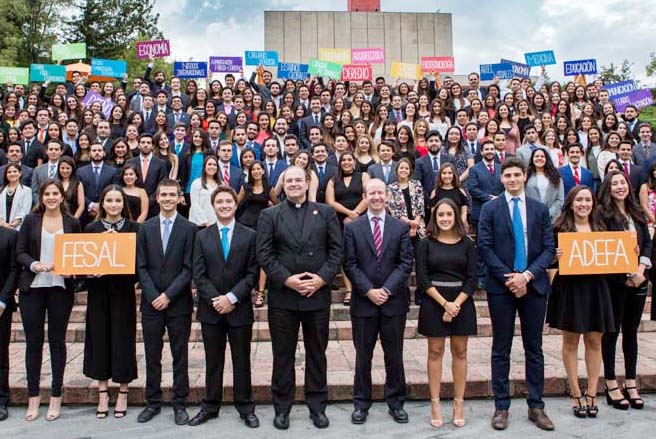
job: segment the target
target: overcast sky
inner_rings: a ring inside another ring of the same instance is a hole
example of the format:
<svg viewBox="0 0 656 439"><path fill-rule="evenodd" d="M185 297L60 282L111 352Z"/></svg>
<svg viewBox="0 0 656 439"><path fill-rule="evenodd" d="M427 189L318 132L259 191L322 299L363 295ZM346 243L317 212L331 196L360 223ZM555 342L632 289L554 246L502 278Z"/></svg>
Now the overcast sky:
<svg viewBox="0 0 656 439"><path fill-rule="evenodd" d="M656 77L646 78L645 67L649 60L649 52L656 51L654 26L656 22L656 0L512 0L488 2L477 0L381 0L381 10L388 12L444 12L453 14L453 38L456 73L461 74L479 70L479 64L498 62L501 57L523 62L523 53L553 49L559 64L548 67L549 77L562 80L562 61L596 58L598 67L614 62L619 65L625 58L634 63L633 74L645 84L656 85ZM160 15L160 27L171 42L172 54L176 60L205 60L212 55L242 55L245 50L262 50L264 46L264 10L322 10L345 11L348 0L157 0L155 9Z"/></svg>

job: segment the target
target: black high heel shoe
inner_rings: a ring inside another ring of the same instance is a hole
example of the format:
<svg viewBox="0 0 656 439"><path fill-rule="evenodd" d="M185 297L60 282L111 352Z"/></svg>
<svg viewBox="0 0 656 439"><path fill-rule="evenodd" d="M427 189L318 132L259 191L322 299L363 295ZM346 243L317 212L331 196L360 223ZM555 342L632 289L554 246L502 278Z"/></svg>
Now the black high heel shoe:
<svg viewBox="0 0 656 439"><path fill-rule="evenodd" d="M587 417L592 418L596 418L599 411L599 410L595 403L596 396L591 396L586 393L584 396L586 397L586 409ZM591 399L591 404L587 404L587 399Z"/></svg>
<svg viewBox="0 0 656 439"><path fill-rule="evenodd" d="M570 396L571 399L577 401L577 406L572 406L573 413L575 417L580 418L585 418L587 417L586 406L582 404L581 400L584 396Z"/></svg>
<svg viewBox="0 0 656 439"><path fill-rule="evenodd" d="M629 401L631 408L636 409L643 409L644 405L644 401L641 397L635 398L631 398L629 392L629 390L636 390L637 392L637 387L628 387L624 383L622 390L622 392L625 398Z"/></svg>
<svg viewBox="0 0 656 439"><path fill-rule="evenodd" d="M629 402L626 398L622 397L621 399L614 399L610 396L610 392L612 392L619 389L619 387L611 388L613 389L608 389L608 387L605 387L605 393L607 404L612 406L614 408L620 410L628 410L629 406Z"/></svg>
<svg viewBox="0 0 656 439"><path fill-rule="evenodd" d="M122 418L126 416L127 410L127 395L126 397L126 410L116 410L116 407L114 410L114 417L117 418ZM126 395L128 394L128 391L123 391L119 390L118 394ZM118 398L117 401L118 403Z"/></svg>
<svg viewBox="0 0 656 439"><path fill-rule="evenodd" d="M109 410L102 411L98 410L97 410L96 414L96 418L99 419L103 419L107 418L109 411ZM108 389L104 389L106 390L98 390L99 400L101 394L108 394ZM108 399L107 403L108 407L111 402L111 398L108 395L107 399Z"/></svg>

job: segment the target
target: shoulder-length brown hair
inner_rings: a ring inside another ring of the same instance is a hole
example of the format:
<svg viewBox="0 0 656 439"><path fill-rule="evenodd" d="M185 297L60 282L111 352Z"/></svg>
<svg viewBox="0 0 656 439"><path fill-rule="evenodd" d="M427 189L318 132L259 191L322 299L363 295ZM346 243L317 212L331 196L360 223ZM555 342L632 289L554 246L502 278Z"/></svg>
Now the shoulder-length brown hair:
<svg viewBox="0 0 656 439"><path fill-rule="evenodd" d="M459 238L464 238L466 234L465 228L460 214L460 210L453 200L449 198L443 198L437 202L437 204L432 208L429 222L427 226L427 235L430 239L437 240L441 231L437 225L437 211L440 206L444 204L448 205L454 211L454 225L453 230Z"/></svg>
<svg viewBox="0 0 656 439"><path fill-rule="evenodd" d="M96 220L99 221L106 218L107 214L103 204L106 195L111 191L116 191L120 193L122 197L123 201L123 208L121 214L124 218L128 219L132 219L128 204L127 197L121 185L115 184L110 184L104 188L99 199L99 212Z"/></svg>
<svg viewBox="0 0 656 439"><path fill-rule="evenodd" d="M554 224L554 232L555 234L563 232L576 232L575 221L573 209L573 202L579 193L586 190L590 192L593 202L592 210L588 218L588 221L592 231L605 231L606 227L597 209L597 202L595 194L591 188L585 185L580 185L574 187L568 194L565 200L561 213L556 220Z"/></svg>
<svg viewBox="0 0 656 439"><path fill-rule="evenodd" d="M442 164L438 170L436 178L435 187L438 189L442 187L443 183L441 177L443 171L449 167L452 171L453 175L453 179L452 186L457 189L461 188L460 187L460 182L458 176L457 170L454 164L450 162L447 162Z"/></svg>

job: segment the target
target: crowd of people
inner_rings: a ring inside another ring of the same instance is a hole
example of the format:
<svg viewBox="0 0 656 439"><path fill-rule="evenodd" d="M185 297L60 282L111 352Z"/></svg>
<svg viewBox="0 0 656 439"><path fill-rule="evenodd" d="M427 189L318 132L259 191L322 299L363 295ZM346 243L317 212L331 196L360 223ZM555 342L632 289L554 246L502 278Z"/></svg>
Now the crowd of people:
<svg viewBox="0 0 656 439"><path fill-rule="evenodd" d="M88 290L83 373L98 383L98 419L109 416L109 381L120 384L113 416L126 416L129 384L137 377L135 284L141 291L140 309L145 351L147 404L137 419L145 423L161 412L163 334L167 332L173 359L172 401L176 424L199 425L217 416L221 406L226 342L230 343L234 374L234 403L246 426L259 427L252 395L250 353L255 307L267 306L273 353L271 389L277 429L286 429L295 395L295 354L300 326L305 347L305 400L316 428L328 427L327 351L332 283L342 272L356 353L351 422L365 424L372 403L371 358L378 337L383 345L386 374L384 397L395 422L408 423L402 342L411 299L409 281L414 266L419 317L418 332L427 338L431 426L443 426L440 404L442 365L447 337L453 361L453 425L464 427L468 338L477 334L475 291L486 291L493 331L491 363L495 410L491 423L496 430L508 427L510 352L518 313L525 350L529 419L542 429L555 429L544 409L543 322L563 331L563 355L574 416L596 418L599 375L603 362L605 399L614 409L643 408L637 385L638 328L645 305L656 217L656 148L651 127L631 104L619 115L600 79L585 85L515 78L481 87L478 73L470 73L466 86L438 73L412 83L382 78L358 83L313 78L281 81L261 66L248 78L226 74L224 82L208 79L206 89L194 80L168 79L150 64L143 76L121 84L92 82L74 71L71 83L3 87L0 109L0 280L0 420L8 416L9 345L13 312L19 308L24 331L28 395L27 421L39 418L41 367L46 314L53 377L47 420L59 418L66 357L66 333L76 291ZM137 233L136 274L69 278L53 272L55 234L80 233ZM634 273L603 276L558 274L558 232L637 231L640 268ZM206 358L206 395L199 412L190 420L186 410L189 388L187 352L194 306L201 325ZM586 349L587 390L579 386L577 352L581 335ZM625 379L621 386L615 372L616 344L621 330ZM86 108L81 101L91 90L110 102L110 109L97 101Z"/></svg>

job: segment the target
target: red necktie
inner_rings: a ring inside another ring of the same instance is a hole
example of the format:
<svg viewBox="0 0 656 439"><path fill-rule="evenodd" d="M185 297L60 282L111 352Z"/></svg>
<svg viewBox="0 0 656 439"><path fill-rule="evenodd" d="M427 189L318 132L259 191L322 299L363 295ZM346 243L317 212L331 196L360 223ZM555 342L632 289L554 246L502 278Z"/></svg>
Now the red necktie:
<svg viewBox="0 0 656 439"><path fill-rule="evenodd" d="M228 165L224 165L224 171L223 176L224 184L228 186L229 186L230 181L229 170L228 171L229 166Z"/></svg>
<svg viewBox="0 0 656 439"><path fill-rule="evenodd" d="M578 166L574 166L573 168L574 172L574 180L576 185L580 185L580 177L578 169Z"/></svg>
<svg viewBox="0 0 656 439"><path fill-rule="evenodd" d="M374 223L373 238L375 246L377 260L380 261L382 256L382 236L379 221L380 223L380 218L374 215L373 219Z"/></svg>
<svg viewBox="0 0 656 439"><path fill-rule="evenodd" d="M505 154L503 151L499 153L500 159L500 163L502 163L503 164L505 160Z"/></svg>
<svg viewBox="0 0 656 439"><path fill-rule="evenodd" d="M630 169L628 163L623 163L623 169L626 176L628 177L630 173Z"/></svg>
<svg viewBox="0 0 656 439"><path fill-rule="evenodd" d="M488 167L490 174L494 175L494 168L492 164L488 164Z"/></svg>

